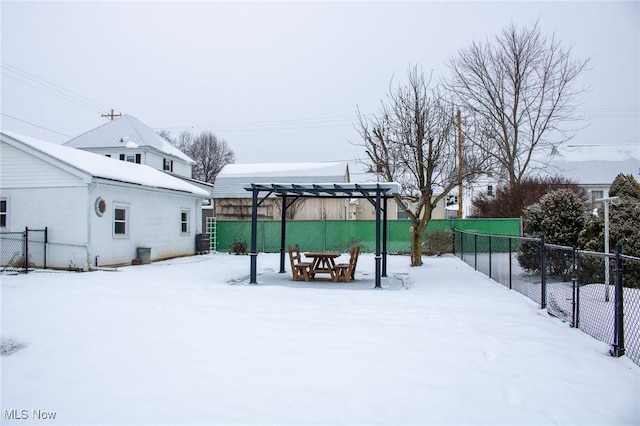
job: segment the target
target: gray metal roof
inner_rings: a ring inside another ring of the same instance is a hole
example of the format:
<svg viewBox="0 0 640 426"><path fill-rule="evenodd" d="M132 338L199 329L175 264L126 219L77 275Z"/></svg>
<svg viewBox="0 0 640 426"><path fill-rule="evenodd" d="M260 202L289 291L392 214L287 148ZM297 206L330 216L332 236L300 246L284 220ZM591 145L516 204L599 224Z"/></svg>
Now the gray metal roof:
<svg viewBox="0 0 640 426"><path fill-rule="evenodd" d="M195 164L193 160L165 139L134 117L129 115L124 115L103 125L91 130L64 143L64 145L74 148L85 149L115 148L136 146L141 147L150 147L163 153L181 159L189 164Z"/></svg>

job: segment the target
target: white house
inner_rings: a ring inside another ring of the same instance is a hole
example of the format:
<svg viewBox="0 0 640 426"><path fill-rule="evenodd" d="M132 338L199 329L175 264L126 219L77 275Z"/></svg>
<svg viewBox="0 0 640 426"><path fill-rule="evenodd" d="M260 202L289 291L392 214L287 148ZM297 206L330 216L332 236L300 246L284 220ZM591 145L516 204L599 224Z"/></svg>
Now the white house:
<svg viewBox="0 0 640 426"><path fill-rule="evenodd" d="M128 162L142 164L187 178L192 178L192 166L196 162L133 116L124 115L119 117L68 141L64 145L92 152Z"/></svg>
<svg viewBox="0 0 640 426"><path fill-rule="evenodd" d="M139 247L150 248L150 260L195 254L196 235L201 232L201 214L202 199L210 196L207 191L148 166L110 159L104 156L3 131L0 135L0 198L3 211L2 231L20 231L26 228L48 228L47 266L58 268L74 267L87 270L95 266L130 264L137 256Z"/></svg>

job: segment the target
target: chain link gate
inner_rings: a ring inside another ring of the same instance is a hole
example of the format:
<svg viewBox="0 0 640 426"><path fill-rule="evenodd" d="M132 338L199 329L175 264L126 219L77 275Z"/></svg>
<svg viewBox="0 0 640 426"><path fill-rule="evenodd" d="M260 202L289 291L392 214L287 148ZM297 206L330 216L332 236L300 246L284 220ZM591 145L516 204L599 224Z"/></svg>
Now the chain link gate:
<svg viewBox="0 0 640 426"><path fill-rule="evenodd" d="M48 228L40 229L30 229L25 226L25 230L20 232L0 232L0 272L10 271L28 273L29 269L40 268L46 269Z"/></svg>

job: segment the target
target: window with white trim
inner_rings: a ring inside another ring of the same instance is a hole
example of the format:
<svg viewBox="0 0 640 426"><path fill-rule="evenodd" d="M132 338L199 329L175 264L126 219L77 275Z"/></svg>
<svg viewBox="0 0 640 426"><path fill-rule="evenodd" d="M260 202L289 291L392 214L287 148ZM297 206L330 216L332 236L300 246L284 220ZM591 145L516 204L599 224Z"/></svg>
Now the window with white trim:
<svg viewBox="0 0 640 426"><path fill-rule="evenodd" d="M114 223L113 231L114 237L127 237L129 234L129 210L128 206L120 205L114 205Z"/></svg>
<svg viewBox="0 0 640 426"><path fill-rule="evenodd" d="M409 218L408 214L399 206L396 206L397 212L397 220L408 220ZM404 206L408 209L410 208L410 203L410 201L403 202Z"/></svg>
<svg viewBox="0 0 640 426"><path fill-rule="evenodd" d="M190 232L190 228L189 224L190 220L190 210L188 209L182 209L181 212L181 234L189 234Z"/></svg>
<svg viewBox="0 0 640 426"><path fill-rule="evenodd" d="M6 198L2 198L1 200L0 198L0 227L2 228L6 228L7 226L8 220L7 222L8 217L7 204L7 200Z"/></svg>

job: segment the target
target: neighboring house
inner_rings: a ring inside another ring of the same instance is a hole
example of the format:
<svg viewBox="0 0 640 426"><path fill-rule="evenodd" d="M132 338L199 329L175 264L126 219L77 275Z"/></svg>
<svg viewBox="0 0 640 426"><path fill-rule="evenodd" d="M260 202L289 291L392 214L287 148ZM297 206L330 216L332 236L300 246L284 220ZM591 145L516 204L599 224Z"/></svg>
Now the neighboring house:
<svg viewBox="0 0 640 426"><path fill-rule="evenodd" d="M634 150L616 149L615 145L610 147L600 146L582 146L571 148L564 148L554 157L546 170L547 175L560 175L584 187L590 198L593 209L601 204L594 200L609 196L609 190L612 183L619 174L632 175L640 182L640 150L637 146Z"/></svg>
<svg viewBox="0 0 640 426"><path fill-rule="evenodd" d="M491 173L481 173L473 178L465 181L463 185L462 218L467 218L471 216L471 212L474 199L484 194L491 196L495 195L496 190L499 183L497 176ZM449 195L446 200L445 213L445 218L449 219L453 218L457 218L458 212L458 188L456 187Z"/></svg>
<svg viewBox="0 0 640 426"><path fill-rule="evenodd" d="M131 115L124 115L68 141L63 145L88 151L124 161L146 165L156 169L172 173L178 176L190 179L192 175L192 167L196 162L144 124Z"/></svg>
<svg viewBox="0 0 640 426"><path fill-rule="evenodd" d="M56 268L77 268L88 270L95 266L130 264L137 256L139 247L150 247L150 260L195 254L196 234L201 233L201 201L209 196L208 192L184 181L147 166L117 161L104 156L7 132L0 132L0 199L5 210L2 231L22 231L26 227L38 229L48 227L47 265Z"/></svg>
<svg viewBox="0 0 640 426"><path fill-rule="evenodd" d="M349 182L349 171L348 164L344 162L332 162L330 163L284 163L262 164L227 164L218 175L213 192L214 207L210 212L219 220L249 220L251 216L251 193L244 188L252 183L342 183ZM308 220L336 220L348 218L349 199L306 198L297 200L292 207L288 209L289 219ZM281 218L281 202L276 197L272 197L258 207L258 216L260 220L277 220Z"/></svg>

